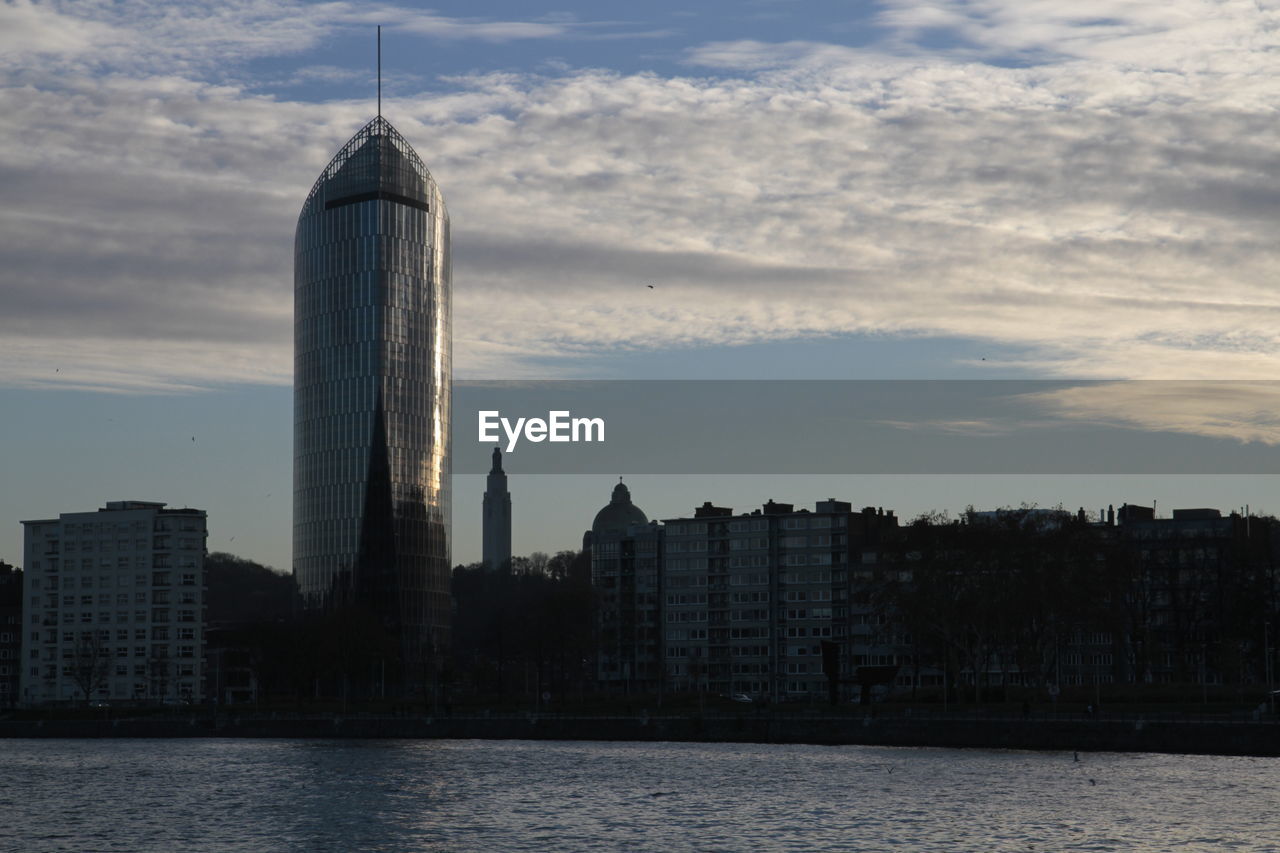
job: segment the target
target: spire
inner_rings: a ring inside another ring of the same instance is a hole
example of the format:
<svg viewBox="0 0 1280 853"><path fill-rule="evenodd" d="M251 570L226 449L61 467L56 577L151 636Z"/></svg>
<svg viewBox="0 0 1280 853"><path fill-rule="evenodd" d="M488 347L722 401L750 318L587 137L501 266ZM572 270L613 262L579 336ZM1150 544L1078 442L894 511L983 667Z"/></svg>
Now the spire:
<svg viewBox="0 0 1280 853"><path fill-rule="evenodd" d="M502 473L503 471L501 463L501 453L500 449L495 447L492 454L492 464L491 473Z"/></svg>
<svg viewBox="0 0 1280 853"><path fill-rule="evenodd" d="M377 28L376 44L377 42L377 115L380 119L382 115L381 104L381 90L382 86L381 73L381 28L380 24Z"/></svg>

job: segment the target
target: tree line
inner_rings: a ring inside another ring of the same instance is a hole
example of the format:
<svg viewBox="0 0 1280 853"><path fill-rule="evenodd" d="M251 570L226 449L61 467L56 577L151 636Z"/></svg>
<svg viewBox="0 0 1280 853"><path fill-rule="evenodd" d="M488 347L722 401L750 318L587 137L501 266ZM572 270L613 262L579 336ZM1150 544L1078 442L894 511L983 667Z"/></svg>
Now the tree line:
<svg viewBox="0 0 1280 853"><path fill-rule="evenodd" d="M1273 517L1231 518L1230 533L1169 530L1170 536L1139 536L1133 527L1099 525L1065 512L1048 513L1022 508L977 520L972 513L956 520L937 513L917 517L883 553L860 594L901 642L908 670L941 669L953 685L963 683L977 702L988 684L1057 685L1062 678L1065 656L1092 645L1092 662L1074 656L1070 664L1112 684L1144 684L1154 682L1262 685L1267 675L1267 634L1275 629L1279 527Z"/></svg>
<svg viewBox="0 0 1280 853"><path fill-rule="evenodd" d="M415 683L423 701L436 708L447 704L458 694L486 696L497 701L559 701L566 693L587 691L594 651L589 554L564 550L554 555L536 552L495 570L480 564L455 567L450 578L453 606L450 648L424 650L423 671L409 672L396 635L367 609L355 605L320 611L303 609L293 577L230 554L215 552L206 557L208 646L230 669L251 672L261 696L290 697L300 706L318 699L357 702L404 696L403 684Z"/></svg>

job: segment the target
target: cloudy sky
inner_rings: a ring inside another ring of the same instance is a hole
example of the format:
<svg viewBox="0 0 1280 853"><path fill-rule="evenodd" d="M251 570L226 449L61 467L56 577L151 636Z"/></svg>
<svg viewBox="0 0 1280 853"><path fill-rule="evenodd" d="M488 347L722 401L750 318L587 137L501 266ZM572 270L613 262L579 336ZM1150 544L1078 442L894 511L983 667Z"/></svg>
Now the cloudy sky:
<svg viewBox="0 0 1280 853"><path fill-rule="evenodd" d="M303 197L329 158L374 112L374 25L384 26L384 112L417 149L444 190L453 223L455 375L464 378L558 377L1272 379L1280 374L1276 249L1280 11L1255 0L919 0L621 4L288 2L284 0L0 0L0 420L6 440L0 462L0 557L20 563L18 520L135 496L207 507L224 546L284 567L288 560L293 225ZM458 484L456 558L473 559L468 523L475 484ZM945 501L940 493L897 498L920 510ZM1072 502L1065 485L1022 499ZM525 540L542 549L576 544L537 538L530 526ZM688 512L682 504L650 509L657 516ZM772 495L806 502L828 494Z"/></svg>

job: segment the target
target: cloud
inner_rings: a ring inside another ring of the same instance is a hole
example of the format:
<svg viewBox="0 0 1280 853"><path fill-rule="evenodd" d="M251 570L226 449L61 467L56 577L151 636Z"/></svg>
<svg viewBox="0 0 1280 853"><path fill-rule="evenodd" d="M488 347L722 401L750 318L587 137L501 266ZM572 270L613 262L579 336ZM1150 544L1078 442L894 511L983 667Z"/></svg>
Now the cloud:
<svg viewBox="0 0 1280 853"><path fill-rule="evenodd" d="M1271 13L1224 3L1198 45L1185 38L1199 1L1170 5L1163 31L1137 6L1117 6L1114 24L1040 7L1040 17L996 2L940 5L960 16L927 26L932 5L896 3L886 9L892 38L868 50L805 42L705 44L689 60L734 70L706 77L566 70L553 77L510 73L449 78L448 90L398 98L392 120L423 156L444 190L454 222L455 362L461 376L520 376L556 360L568 372L589 372L592 353L870 333L959 336L1028 351L1020 365L1050 376L1261 379L1280 372L1280 304L1273 287L1280 260L1272 233L1280 198L1280 149L1269 130L1280 85L1261 73L1276 45ZM287 46L295 4L260 2L185 5L169 19L160 4L134 3L142 21L130 30L114 4L87 2L79 20L106 30L65 48L66 62L11 72L0 89L0 381L27 383L48 371L13 367L10 350L98 369L148 371L130 361L133 344L146 344L157 382L289 381L292 233L298 206L325 162L369 116L367 103L304 103L263 96L200 67L221 49L231 58L293 50L375 7L323 3ZM953 49L925 55L908 37L940 25L968 33ZM172 32L170 52L141 65L123 57L144 33ZM159 354L167 347L193 367L177 377ZM1165 38L1167 55L1115 46ZM192 358L192 349L239 354L228 360ZM997 64L1000 50L1039 60ZM535 22L569 31L574 21Z"/></svg>
<svg viewBox="0 0 1280 853"><path fill-rule="evenodd" d="M864 55L853 49L838 45L807 41L792 41L780 43L771 43L747 39L743 40L712 42L690 48L685 54L685 61L691 65L750 72L800 66L838 65Z"/></svg>
<svg viewBox="0 0 1280 853"><path fill-rule="evenodd" d="M474 39L497 42L535 38L564 37L570 28L561 24L534 22L501 22L461 20L428 14L417 13L399 15L397 27L401 31L438 38L453 39Z"/></svg>
<svg viewBox="0 0 1280 853"><path fill-rule="evenodd" d="M302 67L293 72L286 82L291 85L295 84L316 82L325 83L344 83L367 80L370 75L369 70L344 68L330 65L315 65Z"/></svg>
<svg viewBox="0 0 1280 853"><path fill-rule="evenodd" d="M42 3L22 0L0 3L0 68L15 73L29 72L33 60L40 57L42 70L110 71L137 73L185 73L226 75L233 66L250 59L304 53L344 28L383 26L397 31L440 40L470 40L498 43L516 40L566 37L577 29L570 23L448 17L391 3L326 2L308 3L295 0L53 0Z"/></svg>
<svg viewBox="0 0 1280 853"><path fill-rule="evenodd" d="M256 341L184 341L161 338L126 340L116 337L95 338L5 334L3 341L5 364L3 382L8 387L90 391L132 394L160 394L193 393L228 384L271 385L291 382L291 372L283 374L279 368L291 359L291 341L265 345Z"/></svg>
<svg viewBox="0 0 1280 853"><path fill-rule="evenodd" d="M32 55L78 55L89 51L95 44L119 38L120 34L110 26L99 22L61 13L49 4L32 2L32 0L10 0L0 6L0 56L21 54Z"/></svg>
<svg viewBox="0 0 1280 853"><path fill-rule="evenodd" d="M890 42L900 49L910 50L931 35L935 44L940 34L950 39L956 49L1008 61L1040 62L1079 59L1116 63L1134 70L1155 69L1176 73L1200 73L1210 70L1260 74L1264 69L1252 61L1255 52L1273 39L1280 12L1255 3L1232 0L1178 0L1168 3L1153 3L1148 0L1078 0L1068 4L1047 0L884 0L878 23L892 31Z"/></svg>
<svg viewBox="0 0 1280 853"><path fill-rule="evenodd" d="M1273 382L1161 382L1140 381L1085 385L1023 395L1021 399L1055 416L1078 422L1119 426L1146 431L1168 432L1228 439L1242 443L1280 444L1280 384Z"/></svg>
<svg viewBox="0 0 1280 853"><path fill-rule="evenodd" d="M903 421L899 420L881 420L877 423L912 432L952 434L976 437L995 437L1009 435L1028 426L1026 422L998 421L991 419L942 419L936 420Z"/></svg>

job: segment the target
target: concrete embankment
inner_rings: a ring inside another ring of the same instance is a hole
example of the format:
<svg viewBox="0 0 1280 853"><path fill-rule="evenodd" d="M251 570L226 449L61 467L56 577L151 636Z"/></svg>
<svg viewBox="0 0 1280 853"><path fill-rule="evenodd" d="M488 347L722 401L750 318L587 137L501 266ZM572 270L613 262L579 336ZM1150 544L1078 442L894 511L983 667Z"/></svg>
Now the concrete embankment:
<svg viewBox="0 0 1280 853"><path fill-rule="evenodd" d="M513 715L367 716L359 715L267 716L239 715L223 712L213 718L206 715L163 718L104 717L99 719L0 720L0 737L32 738L175 737L495 739L787 743L1183 753L1268 756L1280 756L1280 725L1273 721L1169 720L1138 718L966 718L957 716L827 717L748 713L707 716L629 715L625 716Z"/></svg>

